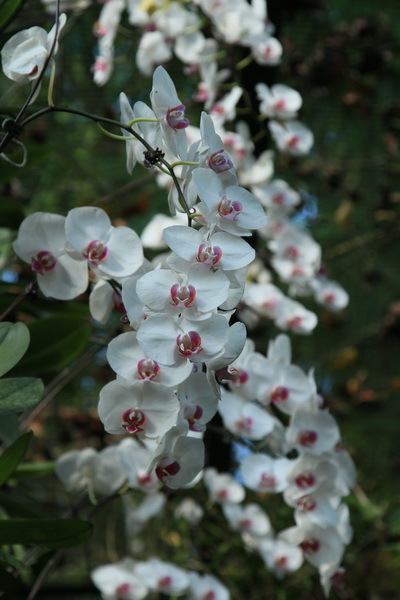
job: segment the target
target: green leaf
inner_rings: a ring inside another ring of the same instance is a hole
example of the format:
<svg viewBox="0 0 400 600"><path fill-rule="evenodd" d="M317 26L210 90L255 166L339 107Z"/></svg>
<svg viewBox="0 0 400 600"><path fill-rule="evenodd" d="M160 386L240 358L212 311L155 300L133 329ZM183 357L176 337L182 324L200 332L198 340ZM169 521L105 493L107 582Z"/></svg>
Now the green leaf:
<svg viewBox="0 0 400 600"><path fill-rule="evenodd" d="M0 562L1 562L16 569L27 569L28 567L26 564L21 561L17 559L11 554L0 549Z"/></svg>
<svg viewBox="0 0 400 600"><path fill-rule="evenodd" d="M83 352L88 342L91 331L90 325L80 317L63 315L37 320L29 324L29 329L31 337L31 342L28 350L22 361L14 369L13 374L34 375L43 374L55 371L59 371L67 366Z"/></svg>
<svg viewBox="0 0 400 600"><path fill-rule="evenodd" d="M21 323L0 322L0 376L1 376L12 368L22 357L25 353L28 347L30 338L28 329L26 325Z"/></svg>
<svg viewBox="0 0 400 600"><path fill-rule="evenodd" d="M8 517L14 517L26 519L27 518L41 518L42 516L40 510L35 510L41 508L41 504L37 504L34 510L32 507L28 507L15 498L15 496L7 490L6 494L0 492L0 506L5 512ZM19 494L17 490L15 490L15 494Z"/></svg>
<svg viewBox="0 0 400 600"><path fill-rule="evenodd" d="M8 446L12 443L18 438L20 433L19 428L18 417L16 413L5 415L0 413L0 439L4 445Z"/></svg>
<svg viewBox="0 0 400 600"><path fill-rule="evenodd" d="M0 32L6 29L6 27L20 7L25 0L5 0L1 3L0 10Z"/></svg>
<svg viewBox="0 0 400 600"><path fill-rule="evenodd" d="M70 519L21 519L17 520L0 520L0 538L2 545L12 544L29 544L49 547L52 548L67 548L76 546L86 541L92 534L93 527L91 523L85 521Z"/></svg>
<svg viewBox="0 0 400 600"><path fill-rule="evenodd" d="M41 462L29 463L24 464L20 464L17 469L14 473L13 477L19 480L22 479L29 479L33 478L46 476L54 474L55 470L55 465L54 461L45 461Z"/></svg>
<svg viewBox="0 0 400 600"><path fill-rule="evenodd" d="M5 378L0 380L0 415L2 416L7 414L23 412L33 407L39 403L42 397L44 388L43 383L40 379L32 377L18 377L14 378Z"/></svg>
<svg viewBox="0 0 400 600"><path fill-rule="evenodd" d="M12 445L7 448L0 457L0 485L2 485L10 476L15 470L25 455L31 442L33 435L32 431L23 435L15 441Z"/></svg>

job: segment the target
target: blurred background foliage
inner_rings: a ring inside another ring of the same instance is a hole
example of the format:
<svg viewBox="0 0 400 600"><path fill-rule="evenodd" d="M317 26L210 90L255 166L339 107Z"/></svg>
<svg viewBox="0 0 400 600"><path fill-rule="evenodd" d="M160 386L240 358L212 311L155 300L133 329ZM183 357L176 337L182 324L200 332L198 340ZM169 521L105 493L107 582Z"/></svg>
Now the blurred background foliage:
<svg viewBox="0 0 400 600"><path fill-rule="evenodd" d="M355 532L354 540L347 554L345 588L332 592L332 597L353 600L386 600L398 598L400 584L400 500L399 404L400 292L399 270L400 144L400 7L393 1L350 3L345 0L277 0L267 3L285 52L281 66L269 70L264 81L285 83L299 90L305 102L299 117L314 131L315 145L309 157L296 159L276 154L276 175L285 179L304 196L301 217L322 247L328 275L340 282L350 295L349 307L341 314L331 315L306 300L305 304L319 314L319 326L311 336L294 338L295 358L303 368L315 367L318 386L340 424L344 440L358 467L359 487L349 500ZM125 169L125 144L106 138L93 124L75 116L57 113L31 123L21 138L28 148L30 160L23 170L0 163L0 212L2 223L0 243L3 272L0 307L2 313L29 281L30 274L9 252L9 242L23 214L39 210L65 213L73 206L92 204L104 207L115 221L127 223L140 233L152 213L167 212L165 192L154 185L152 173L138 167L130 178ZM100 349L121 326L117 319L104 328L93 325L89 333L86 327L88 312L84 301L64 303L29 297L14 313L14 318L32 323L35 318L56 320L36 322L37 340L48 339L48 355L34 360L32 370L50 386L49 404L30 424L37 437L30 457L35 461L53 459L65 449L115 442L104 432L96 414L98 391L112 376ZM145 533L149 554L164 549L169 558L187 568L209 568L230 587L233 599L309 600L323 598L314 570L308 566L281 583L268 574L259 559L244 552L239 536L229 533L218 507L211 507L206 523L194 532L173 518L173 508L184 493L171 494L166 515L157 518ZM58 58L55 102L118 119L118 95L122 90L133 100L147 101L152 81L139 75L133 63L139 32L123 23L116 41L116 66L110 82L100 89L93 84L91 72L96 42L91 30L102 6L94 1L87 10L70 17ZM39 598L68 597L96 598L81 561L90 567L122 556L125 551L118 532L122 529L122 519L116 502L92 510L97 523L94 544L81 552L70 552ZM53 517L66 507L65 493L55 478L19 481L19 498L29 507L39 501ZM16 31L34 25L50 26L39 0L29 0L2 36L1 45ZM79 340L58 363L49 359L60 336L68 334L57 326L57 319L80 319ZM0 79L1 116L15 115L28 92ZM178 64L169 65L180 95L197 120L198 110L191 98L197 81L180 73ZM277 530L292 523L290 514L277 498L267 497L264 504ZM278 331L269 323L255 333L262 352ZM71 382L56 395L59 372L72 361ZM253 64L245 70L243 84L249 91L259 74ZM46 105L45 89L30 111ZM272 145L267 136L257 143L260 151ZM46 559L44 555L34 569L38 572ZM199 490L198 501L207 505L207 500ZM29 364L18 368L30 375ZM189 547L187 533L193 533Z"/></svg>

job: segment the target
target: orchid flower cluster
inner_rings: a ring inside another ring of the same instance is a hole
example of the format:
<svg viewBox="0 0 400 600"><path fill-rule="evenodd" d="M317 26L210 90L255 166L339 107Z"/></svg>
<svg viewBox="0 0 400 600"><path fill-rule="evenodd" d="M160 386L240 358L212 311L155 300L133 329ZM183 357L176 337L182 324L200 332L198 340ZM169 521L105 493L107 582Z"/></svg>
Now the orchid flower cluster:
<svg viewBox="0 0 400 600"><path fill-rule="evenodd" d="M341 501L355 483L354 465L343 447L337 423L319 395L313 373L292 364L290 340L284 333L271 342L265 357L245 334L262 319L272 320L281 330L308 335L316 326L318 317L293 298L312 294L324 307L337 312L346 306L349 297L339 284L327 278L321 263L321 250L309 231L295 224L302 196L281 179L274 179L273 155L268 149L257 158L247 125L239 122L235 132L224 128L234 118L243 90L238 84L217 101L219 84L230 75L217 66L218 41L248 47L252 58L262 65L277 65L283 50L268 22L265 1L200 0L190 4L155 2L127 2L130 22L144 28L135 61L142 72L153 77L149 104L131 101L120 93L121 136L114 136L126 144L126 167L130 174L138 163L157 172L158 185L166 187L171 218L158 215L146 228L141 238L127 226L114 227L105 210L91 206L75 207L65 216L40 212L25 217L12 248L30 266L45 297L68 301L84 294L93 282L88 302L92 318L105 325L115 311L121 314L126 328L108 344L107 359L116 377L101 389L97 412L108 434L129 436L101 453L89 448L64 454L57 461L56 472L70 493L87 489L91 498L112 494L126 486L144 494L143 504L127 509L127 533L134 537L167 501L159 486L177 490L204 482L211 500L219 504L230 527L242 535L245 546L259 554L267 567L280 577L299 569L304 559L317 568L325 594L341 575L344 548L351 538L348 509ZM200 577L156 558L137 562L127 558L116 564L97 568L91 576L105 598L144 598L151 590L176 595L226 600L230 593L214 576ZM296 118L303 101L297 91L280 84L270 87L260 82L256 87L262 119L269 119L269 130L279 150L296 156L307 154L313 144L312 132ZM16 34L2 50L3 71L13 80L31 82L42 71L56 35L34 31L27 35ZM235 476L205 467L204 431L218 411L226 430L249 449ZM191 125L171 77L162 66L153 67L172 58L172 51L187 65L196 64L201 80L196 98L205 104L198 128ZM95 67L95 81L103 85L112 73L115 34L126 2L110 0L104 4L96 30L99 37L99 53ZM294 509L295 526L276 534L262 505L244 502L246 489L259 494L283 493L284 502ZM247 240L255 230L266 245L271 269L267 269ZM193 523L202 518L202 508L188 503L182 505L180 514ZM216 38L204 38L197 6L210 21ZM163 250L151 263L145 258L143 246ZM272 282L275 276L288 285L288 297ZM59 16L59 31L66 18Z"/></svg>

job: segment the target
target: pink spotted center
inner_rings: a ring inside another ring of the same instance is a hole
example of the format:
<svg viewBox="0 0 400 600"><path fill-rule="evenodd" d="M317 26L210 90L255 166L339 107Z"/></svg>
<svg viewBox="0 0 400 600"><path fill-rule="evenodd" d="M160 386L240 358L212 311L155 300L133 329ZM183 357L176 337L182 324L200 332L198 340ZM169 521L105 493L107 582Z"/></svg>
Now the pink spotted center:
<svg viewBox="0 0 400 600"><path fill-rule="evenodd" d="M145 489L149 489L149 488L153 487L153 476L154 475L150 474L147 475L145 471L141 470L138 471L137 478L138 484Z"/></svg>
<svg viewBox="0 0 400 600"><path fill-rule="evenodd" d="M176 345L177 343L179 353L182 357L189 358L200 353L202 350L201 344L202 342L200 335L194 331L190 331L183 334L178 335L176 339Z"/></svg>
<svg viewBox="0 0 400 600"><path fill-rule="evenodd" d="M274 101L273 105L276 111L281 111L286 109L286 101L283 99L281 98Z"/></svg>
<svg viewBox="0 0 400 600"><path fill-rule="evenodd" d="M183 414L184 418L188 421L189 425L189 429L193 431L202 431L203 427L196 422L203 416L203 410L201 406L193 404L187 404L184 408Z"/></svg>
<svg viewBox="0 0 400 600"><path fill-rule="evenodd" d="M167 483L169 477L177 474L180 470L180 464L174 457L168 456L166 457L162 457L158 462L155 472L159 480L163 483Z"/></svg>
<svg viewBox="0 0 400 600"><path fill-rule="evenodd" d="M289 328L295 330L302 326L303 320L303 318L299 316L295 316L288 319L287 324Z"/></svg>
<svg viewBox="0 0 400 600"><path fill-rule="evenodd" d="M299 257L300 253L298 247L292 245L288 245L284 250L284 256L289 259L291 260L295 260Z"/></svg>
<svg viewBox="0 0 400 600"><path fill-rule="evenodd" d="M185 117L185 106L182 104L178 105L178 106L168 109L166 116L166 120L169 126L174 130L178 130L183 129L188 127L190 123L189 119Z"/></svg>
<svg viewBox="0 0 400 600"><path fill-rule="evenodd" d="M220 247L216 246L212 247L207 245L207 243L203 243L199 246L196 259L197 261L210 266L211 268L215 267L222 257L222 251Z"/></svg>
<svg viewBox="0 0 400 600"><path fill-rule="evenodd" d="M171 576L167 575L166 575L158 579L158 587L161 589L166 589L170 588L171 585L173 580Z"/></svg>
<svg viewBox="0 0 400 600"><path fill-rule="evenodd" d="M225 501L229 497L229 493L227 489L225 488L221 488L223 489L218 490L216 494L216 497L221 501Z"/></svg>
<svg viewBox="0 0 400 600"><path fill-rule="evenodd" d="M273 203L277 205L283 205L285 201L285 195L282 193L277 193L273 196L272 201Z"/></svg>
<svg viewBox="0 0 400 600"><path fill-rule="evenodd" d="M291 136L287 142L287 147L292 150L298 149L297 148L298 146L300 141L300 137L298 136Z"/></svg>
<svg viewBox="0 0 400 600"><path fill-rule="evenodd" d="M202 600L215 600L216 596L216 594L214 590L209 590L202 595Z"/></svg>
<svg viewBox="0 0 400 600"><path fill-rule="evenodd" d="M244 530L247 530L251 528L253 523L251 519L247 517L244 517L240 519L239 523L239 527Z"/></svg>
<svg viewBox="0 0 400 600"><path fill-rule="evenodd" d="M298 436L298 440L299 444L307 448L313 447L313 445L317 442L318 438L318 434L316 431L312 430L304 430L299 432Z"/></svg>
<svg viewBox="0 0 400 600"><path fill-rule="evenodd" d="M313 497L309 495L305 495L297 500L296 502L296 506L300 511L305 512L312 512L317 507L317 503Z"/></svg>
<svg viewBox="0 0 400 600"><path fill-rule="evenodd" d="M122 421L121 426L125 429L130 433L135 434L142 432L147 419L143 411L139 409L128 409L123 413L122 417Z"/></svg>
<svg viewBox="0 0 400 600"><path fill-rule="evenodd" d="M127 583L124 583L117 585L115 589L115 595L119 598L127 596L130 592L132 588L131 584Z"/></svg>
<svg viewBox="0 0 400 600"><path fill-rule="evenodd" d="M326 304L330 305L334 303L335 299L335 294L331 292L332 293L327 293L323 296L323 300Z"/></svg>
<svg viewBox="0 0 400 600"><path fill-rule="evenodd" d="M218 205L218 212L220 216L228 220L235 220L240 213L242 212L243 208L242 204L238 201L232 200L225 195L221 199Z"/></svg>
<svg viewBox="0 0 400 600"><path fill-rule="evenodd" d="M315 538L306 538L300 543L300 547L302 550L304 554L309 555L316 553L320 548L320 541Z"/></svg>
<svg viewBox="0 0 400 600"><path fill-rule="evenodd" d="M170 289L170 295L172 300L171 304L176 307L182 307L191 308L195 299L196 295L196 290L194 286L190 284L188 286L177 283L172 285Z"/></svg>
<svg viewBox="0 0 400 600"><path fill-rule="evenodd" d="M289 390L287 387L283 386L277 386L271 393L271 402L277 404L281 402L283 402L287 400L289 396Z"/></svg>
<svg viewBox="0 0 400 600"><path fill-rule="evenodd" d="M208 161L208 165L214 172L219 173L226 171L232 168L233 164L232 162L223 149L219 150L220 151L215 152L209 157Z"/></svg>
<svg viewBox="0 0 400 600"><path fill-rule="evenodd" d="M49 251L39 251L36 256L31 258L31 267L33 271L42 275L46 272L52 272L56 266L57 261L54 255Z"/></svg>
<svg viewBox="0 0 400 600"><path fill-rule="evenodd" d="M105 244L98 240L93 240L95 241L90 242L86 248L82 252L83 256L88 260L91 265L96 266L101 262L105 260L109 254L109 250Z"/></svg>
<svg viewBox="0 0 400 600"><path fill-rule="evenodd" d="M288 558L285 556L280 556L276 558L274 562L276 568L279 569L283 569L287 567L288 563Z"/></svg>
<svg viewBox="0 0 400 600"><path fill-rule="evenodd" d="M254 420L250 417L247 417L241 416L235 423L237 429L240 431L248 433L251 429L253 425Z"/></svg>
<svg viewBox="0 0 400 600"><path fill-rule="evenodd" d="M137 367L137 371L140 379L147 381L155 381L161 369L157 362L147 358L146 359L142 359L138 362Z"/></svg>
<svg viewBox="0 0 400 600"><path fill-rule="evenodd" d="M277 481L275 476L271 473L263 472L260 477L259 486L261 488L268 490L274 490L276 486Z"/></svg>
<svg viewBox="0 0 400 600"><path fill-rule="evenodd" d="M295 485L301 489L306 489L315 485L316 480L315 476L311 473L305 472L306 473L302 473L295 478Z"/></svg>

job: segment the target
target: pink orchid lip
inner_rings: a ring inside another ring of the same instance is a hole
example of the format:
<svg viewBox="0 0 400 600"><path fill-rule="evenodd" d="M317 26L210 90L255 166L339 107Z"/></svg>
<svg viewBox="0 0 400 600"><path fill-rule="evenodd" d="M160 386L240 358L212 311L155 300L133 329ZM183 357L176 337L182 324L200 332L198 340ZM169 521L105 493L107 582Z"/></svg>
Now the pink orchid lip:
<svg viewBox="0 0 400 600"><path fill-rule="evenodd" d="M312 430L306 430L299 432L298 437L299 444L305 447L311 447L317 442L318 438L318 433Z"/></svg>
<svg viewBox="0 0 400 600"><path fill-rule="evenodd" d="M238 201L234 201L229 199L225 194L221 199L218 205L218 212L220 216L228 220L235 220L237 216L241 213L243 209L242 204Z"/></svg>
<svg viewBox="0 0 400 600"><path fill-rule="evenodd" d="M199 262L209 265L212 267L214 266L221 260L223 253L221 248L217 246L212 247L207 245L206 243L201 243L198 249L196 260Z"/></svg>
<svg viewBox="0 0 400 600"><path fill-rule="evenodd" d="M36 256L31 258L31 267L33 271L38 273L42 275L46 272L50 272L53 271L57 264L57 260L52 252L43 250L38 252Z"/></svg>
<svg viewBox="0 0 400 600"><path fill-rule="evenodd" d="M175 458L171 457L162 457L158 462L155 472L159 480L163 483L167 480L168 476L173 476L177 474L180 470L180 464Z"/></svg>
<svg viewBox="0 0 400 600"><path fill-rule="evenodd" d="M132 434L141 433L143 430L147 420L145 415L143 411L139 409L128 409L123 413L122 418L122 427Z"/></svg>
<svg viewBox="0 0 400 600"><path fill-rule="evenodd" d="M171 304L176 307L183 306L187 308L191 308L195 299L196 295L196 290L194 286L190 284L188 286L177 284L172 285L170 291L170 295L172 300Z"/></svg>
<svg viewBox="0 0 400 600"><path fill-rule="evenodd" d="M320 543L318 539L314 538L306 538L300 543L300 547L302 550L304 554L309 555L316 553L320 548Z"/></svg>
<svg viewBox="0 0 400 600"><path fill-rule="evenodd" d="M140 379L146 381L155 381L157 376L161 369L157 362L150 359L142 359L138 361L137 368L138 374Z"/></svg>
<svg viewBox="0 0 400 600"><path fill-rule="evenodd" d="M274 490L276 486L277 482L276 478L273 474L265 472L263 472L260 477L259 487L264 489L267 490Z"/></svg>
<svg viewBox="0 0 400 600"><path fill-rule="evenodd" d="M277 403L287 400L289 396L289 390L287 387L281 386L277 386L271 393L271 402L276 404Z"/></svg>
<svg viewBox="0 0 400 600"><path fill-rule="evenodd" d="M196 422L203 416L203 410L201 406L193 404L189 404L185 406L183 414L184 418L188 421L189 429L193 431L201 431L202 429L201 425Z"/></svg>
<svg viewBox="0 0 400 600"><path fill-rule="evenodd" d="M214 172L219 173L226 171L234 167L232 162L225 152L223 148L211 154L208 160L208 165Z"/></svg>
<svg viewBox="0 0 400 600"><path fill-rule="evenodd" d="M309 512L314 511L317 506L317 504L315 500L309 495L307 495L300 498L296 501L296 507L302 512Z"/></svg>
<svg viewBox="0 0 400 600"><path fill-rule="evenodd" d="M99 240L94 240L88 244L86 248L82 252L83 256L88 259L92 266L96 266L107 258L109 251L108 247Z"/></svg>
<svg viewBox="0 0 400 600"><path fill-rule="evenodd" d="M123 583L118 585L115 589L115 595L118 597L123 597L130 593L132 588L131 584L127 583Z"/></svg>
<svg viewBox="0 0 400 600"><path fill-rule="evenodd" d="M190 125L190 121L185 116L185 106L182 104L172 108L168 109L166 117L166 120L168 124L172 129L177 130L184 129Z"/></svg>
<svg viewBox="0 0 400 600"><path fill-rule="evenodd" d="M193 355L199 354L202 350L201 343L202 343L201 336L197 332L193 331L188 332L183 334L178 335L176 339L176 343L178 347L179 352L182 357L189 358Z"/></svg>
<svg viewBox="0 0 400 600"><path fill-rule="evenodd" d="M295 478L295 485L301 489L307 489L308 487L312 487L315 484L316 480L315 476L311 473L310 473L304 472L306 473L302 473Z"/></svg>
<svg viewBox="0 0 400 600"><path fill-rule="evenodd" d="M173 581L171 576L167 575L165 575L158 580L158 587L162 589L166 589L170 587Z"/></svg>

